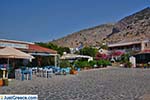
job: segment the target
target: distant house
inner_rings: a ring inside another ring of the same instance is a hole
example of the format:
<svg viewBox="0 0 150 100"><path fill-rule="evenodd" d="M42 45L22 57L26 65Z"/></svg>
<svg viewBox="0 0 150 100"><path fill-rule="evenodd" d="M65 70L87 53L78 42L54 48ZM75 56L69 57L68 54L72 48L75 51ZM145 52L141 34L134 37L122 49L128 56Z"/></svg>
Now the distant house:
<svg viewBox="0 0 150 100"><path fill-rule="evenodd" d="M108 45L108 48L110 52L114 52L120 50L127 52L125 53L130 52L137 52L135 53L137 54L133 55L136 59L136 64L145 64L150 63L150 40L144 40L142 41L133 41L121 43L111 44Z"/></svg>

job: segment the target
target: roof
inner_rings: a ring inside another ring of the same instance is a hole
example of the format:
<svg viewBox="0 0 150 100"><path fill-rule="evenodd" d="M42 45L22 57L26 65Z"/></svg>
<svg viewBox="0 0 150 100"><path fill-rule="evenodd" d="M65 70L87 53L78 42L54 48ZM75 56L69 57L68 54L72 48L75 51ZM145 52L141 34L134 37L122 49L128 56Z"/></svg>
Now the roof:
<svg viewBox="0 0 150 100"><path fill-rule="evenodd" d="M34 57L29 54L23 52L14 48L10 47L6 47L2 49L0 49L0 58L16 58L29 59L33 59Z"/></svg>
<svg viewBox="0 0 150 100"><path fill-rule="evenodd" d="M53 54L57 54L57 51L47 48L43 47L33 44L29 44L29 51L34 52L44 52Z"/></svg>
<svg viewBox="0 0 150 100"><path fill-rule="evenodd" d="M108 47L113 47L124 46L136 44L141 44L142 42L147 43L145 42L149 42L149 40L145 40L143 41L135 41L125 42L121 43L109 44Z"/></svg>
<svg viewBox="0 0 150 100"><path fill-rule="evenodd" d="M119 43L113 44L109 44L108 47L112 47L123 46L136 44L140 44L142 42L130 42L126 43Z"/></svg>
<svg viewBox="0 0 150 100"><path fill-rule="evenodd" d="M87 59L91 58L92 58L92 57L84 55L71 54L65 54L60 58L63 59L70 59L83 58L89 58Z"/></svg>
<svg viewBox="0 0 150 100"><path fill-rule="evenodd" d="M28 44L35 44L32 42L20 41L16 40L12 40L4 39L0 39L0 41L7 42L15 43Z"/></svg>
<svg viewBox="0 0 150 100"><path fill-rule="evenodd" d="M43 53L28 53L31 54L33 56L56 56L60 54L55 54Z"/></svg>

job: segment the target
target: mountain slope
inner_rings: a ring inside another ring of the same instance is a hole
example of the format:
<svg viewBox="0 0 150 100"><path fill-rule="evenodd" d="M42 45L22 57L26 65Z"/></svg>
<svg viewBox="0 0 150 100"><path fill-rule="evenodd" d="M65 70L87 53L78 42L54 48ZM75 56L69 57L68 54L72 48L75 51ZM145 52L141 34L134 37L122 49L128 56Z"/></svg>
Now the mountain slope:
<svg viewBox="0 0 150 100"><path fill-rule="evenodd" d="M56 45L68 47L77 47L82 43L83 45L90 46L96 46L100 45L101 42L105 41L108 43L125 42L130 41L134 41L146 39L150 39L150 8L148 7L136 13L126 17L117 22L118 23L112 24L105 24L101 25L91 28L79 31L80 32L76 32L67 36L51 42L55 44L57 44Z"/></svg>
<svg viewBox="0 0 150 100"><path fill-rule="evenodd" d="M150 39L150 9L149 7L145 9L132 15L126 17L121 20L115 24L111 34L107 37L107 42L111 43L118 42L134 41L146 39Z"/></svg>
<svg viewBox="0 0 150 100"><path fill-rule="evenodd" d="M78 32L76 32L65 37L61 38L57 40L52 41L52 43L53 43L60 46L69 47L76 47L80 46L81 42L84 45L90 46L94 46L99 44L104 38L111 33L113 28L113 24L105 24L91 28L82 30Z"/></svg>

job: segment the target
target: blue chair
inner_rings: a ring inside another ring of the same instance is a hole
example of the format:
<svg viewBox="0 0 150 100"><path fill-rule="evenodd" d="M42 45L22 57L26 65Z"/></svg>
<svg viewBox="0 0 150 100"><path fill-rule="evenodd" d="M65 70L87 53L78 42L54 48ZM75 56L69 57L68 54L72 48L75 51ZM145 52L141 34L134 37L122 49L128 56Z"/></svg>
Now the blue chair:
<svg viewBox="0 0 150 100"><path fill-rule="evenodd" d="M53 72L54 70L54 73L58 75L59 74L60 76L61 72L61 68L59 67L54 67Z"/></svg>
<svg viewBox="0 0 150 100"><path fill-rule="evenodd" d="M51 68L47 69L43 69L43 76L47 78L48 78L52 77L53 71L53 69Z"/></svg>
<svg viewBox="0 0 150 100"><path fill-rule="evenodd" d="M61 68L62 75L63 74L69 74L71 69L72 68L66 67L68 68Z"/></svg>
<svg viewBox="0 0 150 100"><path fill-rule="evenodd" d="M79 68L77 68L78 73L80 71L82 70Z"/></svg>

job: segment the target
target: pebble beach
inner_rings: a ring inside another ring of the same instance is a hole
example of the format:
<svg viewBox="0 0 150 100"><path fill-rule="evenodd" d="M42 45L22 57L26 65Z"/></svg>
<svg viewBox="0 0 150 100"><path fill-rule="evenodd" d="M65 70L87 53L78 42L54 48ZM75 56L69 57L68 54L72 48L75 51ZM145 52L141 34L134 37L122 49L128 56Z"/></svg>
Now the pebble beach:
<svg viewBox="0 0 150 100"><path fill-rule="evenodd" d="M80 72L76 75L54 75L50 78L46 78L38 77L34 75L32 80L24 80L26 81L14 80L10 81L9 86L0 87L0 94L37 94L38 96L38 100L150 100L150 99L146 99L149 97L144 97L145 95L149 95L150 93L150 69L127 68L106 68L104 69L95 69L83 71Z"/></svg>

